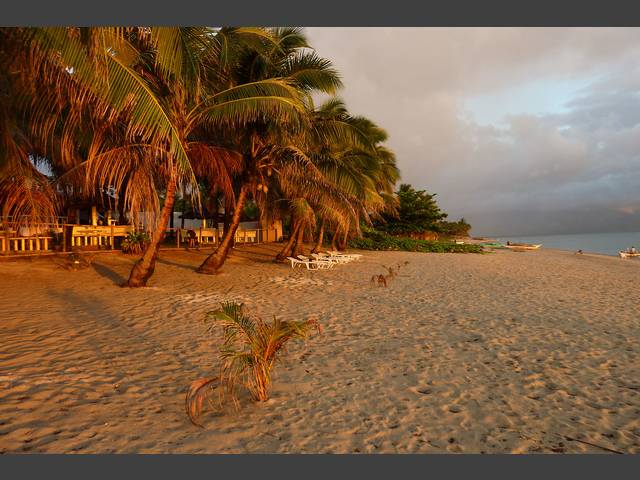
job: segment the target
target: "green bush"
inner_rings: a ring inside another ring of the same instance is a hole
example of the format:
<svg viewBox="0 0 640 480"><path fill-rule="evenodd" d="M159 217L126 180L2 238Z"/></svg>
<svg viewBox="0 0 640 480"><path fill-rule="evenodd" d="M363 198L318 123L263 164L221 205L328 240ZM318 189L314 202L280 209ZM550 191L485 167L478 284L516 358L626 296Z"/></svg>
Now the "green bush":
<svg viewBox="0 0 640 480"><path fill-rule="evenodd" d="M136 232L130 232L123 240L121 246L123 252L129 254L141 254L147 244L150 240L150 236L146 232L142 231Z"/></svg>
<svg viewBox="0 0 640 480"><path fill-rule="evenodd" d="M383 232L372 230L364 231L362 238L353 239L349 242L349 246L353 248L365 250L392 251L427 252L438 253L482 253L482 247L478 245L464 244L457 244L453 242L445 241L436 241L418 240L402 237L395 237Z"/></svg>

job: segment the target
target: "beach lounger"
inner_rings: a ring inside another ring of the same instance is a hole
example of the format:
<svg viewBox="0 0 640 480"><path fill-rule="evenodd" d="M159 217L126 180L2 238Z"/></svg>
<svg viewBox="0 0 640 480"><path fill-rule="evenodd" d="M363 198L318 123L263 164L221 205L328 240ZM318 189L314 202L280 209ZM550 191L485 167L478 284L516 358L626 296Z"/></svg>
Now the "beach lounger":
<svg viewBox="0 0 640 480"><path fill-rule="evenodd" d="M317 259L313 260L303 255L298 255L297 258L302 261L309 262L310 264L315 265L320 269L322 268L327 269L331 268L334 266L334 262L331 261L327 259Z"/></svg>
<svg viewBox="0 0 640 480"><path fill-rule="evenodd" d="M310 261L305 261L292 257L287 257L287 258L291 263L291 267L294 268L297 266L301 266L304 265L308 270L312 269L311 265L314 265L314 268L319 268L317 264L318 263L313 263Z"/></svg>
<svg viewBox="0 0 640 480"><path fill-rule="evenodd" d="M312 253L311 256L315 259L321 261L327 261L332 263L341 264L348 263L354 259L345 257L329 256L328 254L316 253Z"/></svg>
<svg viewBox="0 0 640 480"><path fill-rule="evenodd" d="M348 263L357 259L354 257L349 256L340 254L327 254L327 258L334 259L332 260L340 261L343 263Z"/></svg>
<svg viewBox="0 0 640 480"><path fill-rule="evenodd" d="M353 260L357 260L361 258L363 256L360 254L348 254L335 251L327 251L327 254L331 257L337 257L348 258Z"/></svg>
<svg viewBox="0 0 640 480"><path fill-rule="evenodd" d="M343 252L337 251L327 251L327 254L334 256L346 256L358 258L363 256L360 254L351 254Z"/></svg>

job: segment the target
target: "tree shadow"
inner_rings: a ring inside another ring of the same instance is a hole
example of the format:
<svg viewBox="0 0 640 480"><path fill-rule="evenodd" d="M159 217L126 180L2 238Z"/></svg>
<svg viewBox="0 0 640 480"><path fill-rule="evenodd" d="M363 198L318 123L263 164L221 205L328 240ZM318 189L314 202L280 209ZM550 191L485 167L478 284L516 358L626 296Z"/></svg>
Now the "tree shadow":
<svg viewBox="0 0 640 480"><path fill-rule="evenodd" d="M163 264L177 267L185 269L190 271L194 271L199 267L191 265L187 265L164 259L159 258L158 257L157 262Z"/></svg>
<svg viewBox="0 0 640 480"><path fill-rule="evenodd" d="M272 251L267 252L240 250L234 250L232 254L238 258L244 258L252 260L258 262L262 262L273 261L275 256Z"/></svg>
<svg viewBox="0 0 640 480"><path fill-rule="evenodd" d="M202 375L201 369L195 366L188 357L187 352L179 350L169 350L152 335L129 325L121 320L122 311L98 296L76 292L70 289L58 288L49 288L45 293L51 298L63 303L67 307L69 312L76 313L62 316L74 333L81 332L80 339L92 349L97 357L104 360L105 364L109 366L117 382L125 381L132 376L131 368L123 367L123 363L113 361L113 346L118 345L126 351L123 355L133 358L137 355L151 355L156 352L161 352L173 356L176 362L182 365L184 371L193 372ZM148 367L140 363L139 372ZM101 267L112 273L107 267Z"/></svg>
<svg viewBox="0 0 640 480"><path fill-rule="evenodd" d="M121 286L128 280L118 273L111 269L103 265L97 263L93 263L91 265L96 272L103 277L108 279L112 281L115 285Z"/></svg>

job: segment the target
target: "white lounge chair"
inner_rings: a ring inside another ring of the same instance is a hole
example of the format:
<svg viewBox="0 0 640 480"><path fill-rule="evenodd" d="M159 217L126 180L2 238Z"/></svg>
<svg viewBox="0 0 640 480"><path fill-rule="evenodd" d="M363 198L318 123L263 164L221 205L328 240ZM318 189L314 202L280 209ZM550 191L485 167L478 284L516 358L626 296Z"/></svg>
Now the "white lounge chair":
<svg viewBox="0 0 640 480"><path fill-rule="evenodd" d="M291 263L291 267L294 268L297 266L301 266L304 265L308 270L312 269L311 264L312 266L312 261L306 261L300 260L296 258L291 257L287 257L287 258ZM318 268L318 265L314 263L315 268Z"/></svg>
<svg viewBox="0 0 640 480"><path fill-rule="evenodd" d="M308 262L313 265L316 264L317 268L322 269L322 268L327 269L334 267L334 263L327 259L317 259L313 260L303 255L298 255L297 258L302 261Z"/></svg>
<svg viewBox="0 0 640 480"><path fill-rule="evenodd" d="M331 257L337 257L348 258L352 260L356 260L362 257L362 255L360 254L349 254L343 253L336 251L327 251L328 255Z"/></svg>
<svg viewBox="0 0 640 480"><path fill-rule="evenodd" d="M328 254L316 253L312 253L311 256L315 259L319 261L325 261L337 264L341 264L348 263L353 259L345 257L329 256Z"/></svg>

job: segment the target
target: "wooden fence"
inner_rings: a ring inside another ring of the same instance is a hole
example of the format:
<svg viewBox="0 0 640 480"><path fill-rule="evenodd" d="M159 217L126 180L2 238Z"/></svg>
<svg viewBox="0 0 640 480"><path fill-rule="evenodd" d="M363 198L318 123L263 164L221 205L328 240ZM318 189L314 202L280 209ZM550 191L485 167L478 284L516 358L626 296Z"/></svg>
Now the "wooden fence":
<svg viewBox="0 0 640 480"><path fill-rule="evenodd" d="M237 230L233 240L237 244L254 244L278 241L278 232L276 228L268 229L257 229ZM224 233L217 228L198 228L196 229L190 229L195 232L197 244L204 247L217 247ZM183 245L189 246L188 229L174 229L166 232L171 235L176 235L176 242L178 247Z"/></svg>
<svg viewBox="0 0 640 480"><path fill-rule="evenodd" d="M56 251L64 252L79 248L89 250L114 249L118 247L118 240L122 239L136 229L132 226L126 225L94 226L89 225L49 224L39 224L29 227L11 228L10 222L3 222L4 228L0 229L0 253L4 255L21 254L35 254ZM237 230L234 240L236 244L254 244L279 241L277 228L261 229ZM202 247L217 247L222 237L222 232L214 228L199 228L193 230L196 234L197 244ZM186 229L168 229L165 235L167 239L175 238L176 247L189 247L189 241Z"/></svg>
<svg viewBox="0 0 640 480"><path fill-rule="evenodd" d="M43 222L42 220L29 217L21 217L17 218L9 216L0 217L0 253L4 254L24 252L29 253L35 253L44 252L52 250L56 240L63 230L63 226L66 221L66 217L56 217Z"/></svg>

